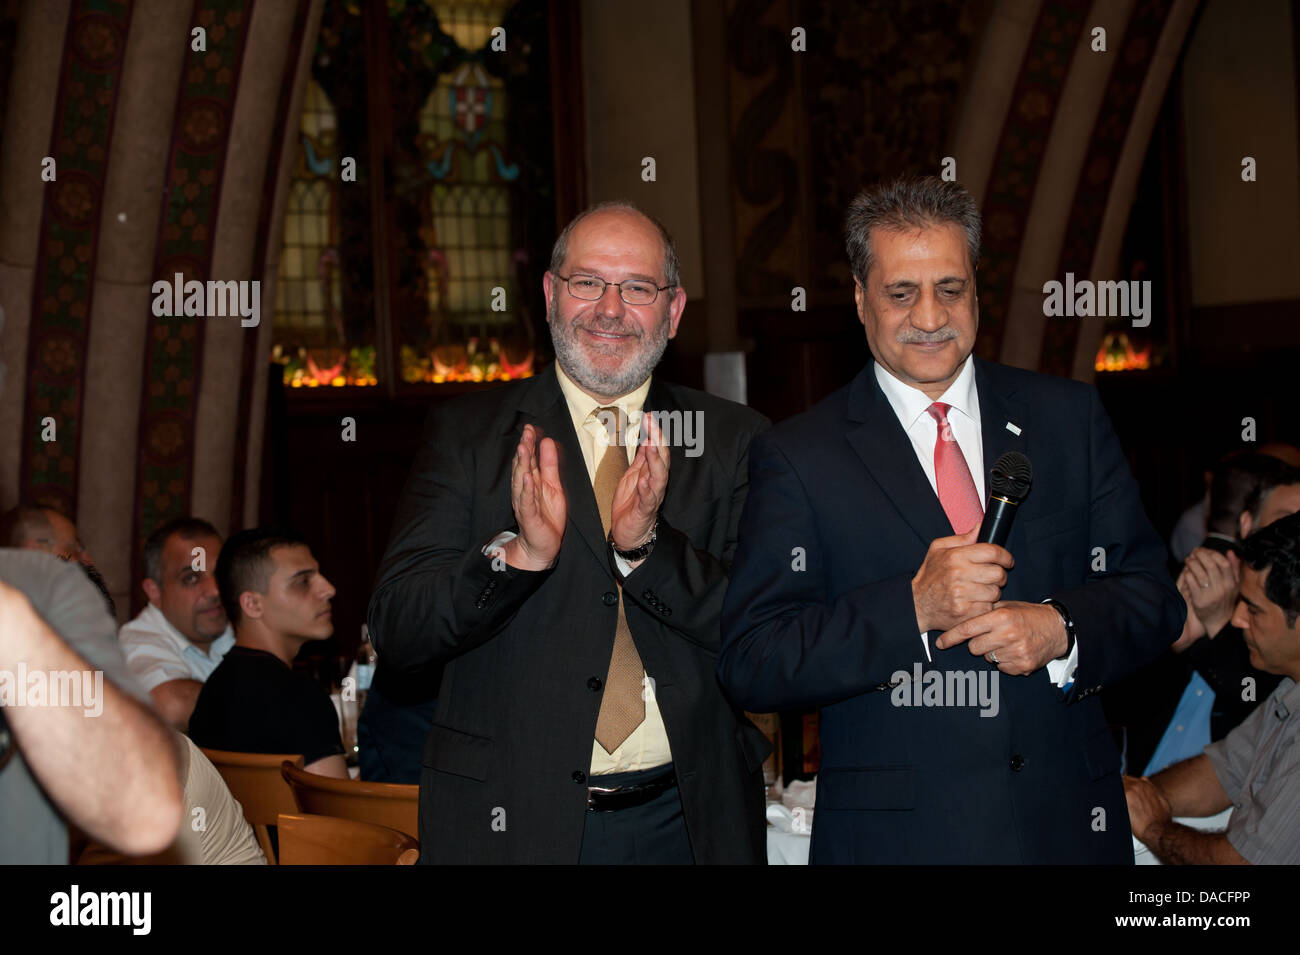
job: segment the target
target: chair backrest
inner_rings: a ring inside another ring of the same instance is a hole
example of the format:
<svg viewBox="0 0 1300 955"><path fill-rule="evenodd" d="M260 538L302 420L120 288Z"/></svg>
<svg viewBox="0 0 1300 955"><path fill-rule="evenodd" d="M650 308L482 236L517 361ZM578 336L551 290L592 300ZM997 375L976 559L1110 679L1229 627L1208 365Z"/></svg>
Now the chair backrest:
<svg viewBox="0 0 1300 955"><path fill-rule="evenodd" d="M286 761L281 767L283 778L291 788L299 812L338 817L388 827L418 840L418 785L381 783L321 776L304 771L301 766Z"/></svg>
<svg viewBox="0 0 1300 955"><path fill-rule="evenodd" d="M302 755L244 753L203 748L202 752L213 763L242 809L245 818L252 827L260 845L270 865L277 862L268 827L276 825L280 813L293 813L297 811L295 799L281 772L283 764L301 767L303 760Z"/></svg>
<svg viewBox="0 0 1300 955"><path fill-rule="evenodd" d="M403 865L402 858L417 847L415 840L405 834L389 828L359 821L312 814L282 814L277 818L281 865Z"/></svg>

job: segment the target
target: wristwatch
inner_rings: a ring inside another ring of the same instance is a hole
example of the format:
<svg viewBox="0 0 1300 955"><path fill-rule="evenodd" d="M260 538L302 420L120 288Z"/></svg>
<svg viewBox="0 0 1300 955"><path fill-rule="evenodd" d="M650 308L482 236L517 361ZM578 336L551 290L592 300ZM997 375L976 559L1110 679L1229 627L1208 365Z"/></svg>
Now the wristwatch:
<svg viewBox="0 0 1300 955"><path fill-rule="evenodd" d="M1074 623L1068 609L1061 603L1051 598L1047 598L1040 603L1052 606L1061 616L1067 632L1067 649L1058 659L1067 659L1074 648L1076 643L1076 631Z"/></svg>
<svg viewBox="0 0 1300 955"><path fill-rule="evenodd" d="M649 538L638 547L630 550L622 550L614 542L611 531L607 538L612 549L617 556L630 563L644 559L650 555L657 539L658 517L652 527Z"/></svg>

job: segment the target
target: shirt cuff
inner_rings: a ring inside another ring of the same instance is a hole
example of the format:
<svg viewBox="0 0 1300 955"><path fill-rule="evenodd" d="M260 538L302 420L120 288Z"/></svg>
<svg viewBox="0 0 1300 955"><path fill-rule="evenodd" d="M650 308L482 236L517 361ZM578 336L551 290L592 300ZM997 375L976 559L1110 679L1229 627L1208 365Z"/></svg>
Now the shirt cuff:
<svg viewBox="0 0 1300 955"><path fill-rule="evenodd" d="M1064 690L1074 681L1074 677L1078 662L1078 641L1076 637L1074 646L1066 658L1049 661L1046 665L1047 672L1054 685Z"/></svg>
<svg viewBox="0 0 1300 955"><path fill-rule="evenodd" d="M625 578L631 573L633 569L630 564L621 557L611 546L611 553L613 554L614 562L621 576Z"/></svg>
<svg viewBox="0 0 1300 955"><path fill-rule="evenodd" d="M510 531L504 531L483 547L482 552L485 557L492 557L494 552L518 536L516 532Z"/></svg>

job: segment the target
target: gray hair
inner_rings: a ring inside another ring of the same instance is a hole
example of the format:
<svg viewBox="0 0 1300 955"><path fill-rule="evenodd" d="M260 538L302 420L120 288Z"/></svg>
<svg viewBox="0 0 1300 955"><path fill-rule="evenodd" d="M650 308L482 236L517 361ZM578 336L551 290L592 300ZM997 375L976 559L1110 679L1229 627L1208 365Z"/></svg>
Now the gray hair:
<svg viewBox="0 0 1300 955"><path fill-rule="evenodd" d="M959 184L931 176L921 177L903 177L863 190L850 204L845 221L846 248L854 278L864 287L873 259L870 239L872 230L876 228L899 231L917 230L950 223L958 225L965 232L972 271L978 266L981 231L981 218L975 199Z"/></svg>
<svg viewBox="0 0 1300 955"><path fill-rule="evenodd" d="M553 247L549 268L554 275L559 275L566 259L569 240L574 229L589 216L602 212L617 210L633 213L649 221L658 230L664 249L664 264L665 282L672 289L680 286L680 264L674 240L662 223L627 200L611 200L598 203L587 208L566 225L557 238Z"/></svg>

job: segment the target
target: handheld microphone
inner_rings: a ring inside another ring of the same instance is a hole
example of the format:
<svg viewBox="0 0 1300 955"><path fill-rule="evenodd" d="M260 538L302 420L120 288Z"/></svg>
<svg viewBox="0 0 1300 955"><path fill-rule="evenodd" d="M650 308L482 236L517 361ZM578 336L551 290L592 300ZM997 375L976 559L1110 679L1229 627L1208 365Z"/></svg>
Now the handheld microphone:
<svg viewBox="0 0 1300 955"><path fill-rule="evenodd" d="M991 469L989 499L977 539L979 543L992 543L998 546L1005 546L1018 507L1028 495L1032 484L1032 466L1026 455L1016 451L1009 451L1000 456Z"/></svg>

